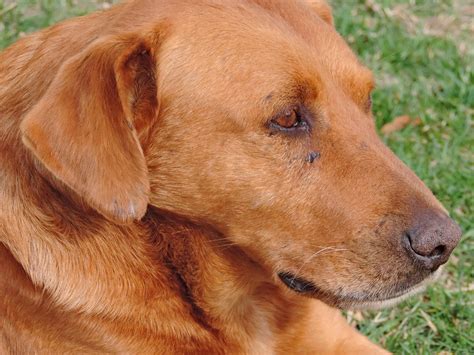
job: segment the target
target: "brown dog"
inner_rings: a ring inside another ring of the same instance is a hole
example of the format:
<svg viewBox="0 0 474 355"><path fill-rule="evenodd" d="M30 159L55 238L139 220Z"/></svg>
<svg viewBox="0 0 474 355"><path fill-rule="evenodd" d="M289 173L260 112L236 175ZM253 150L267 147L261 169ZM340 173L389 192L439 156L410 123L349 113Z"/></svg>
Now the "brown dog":
<svg viewBox="0 0 474 355"><path fill-rule="evenodd" d="M447 258L460 239L460 231L425 185L385 147L376 134L370 111L371 73L360 64L334 29L330 10L323 0L131 0L106 12L70 20L20 40L0 55L0 353L112 352L141 354L202 353L284 353L383 352L349 327L335 308L381 307L421 288Z"/></svg>

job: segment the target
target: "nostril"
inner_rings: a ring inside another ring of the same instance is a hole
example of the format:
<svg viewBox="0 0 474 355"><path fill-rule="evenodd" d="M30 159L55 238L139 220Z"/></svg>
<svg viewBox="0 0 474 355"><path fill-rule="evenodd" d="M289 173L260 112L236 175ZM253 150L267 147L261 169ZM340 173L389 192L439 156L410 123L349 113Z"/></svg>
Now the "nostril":
<svg viewBox="0 0 474 355"><path fill-rule="evenodd" d="M446 246L442 245L440 245L436 247L428 256L432 258L438 257L444 254L446 250Z"/></svg>
<svg viewBox="0 0 474 355"><path fill-rule="evenodd" d="M411 228L405 231L403 239L403 245L406 250L413 261L420 265L431 270L435 270L441 265L447 262L452 251L459 242L461 235L461 231L455 222L443 215L429 213L417 219Z"/></svg>
<svg viewBox="0 0 474 355"><path fill-rule="evenodd" d="M412 259L424 267L431 270L435 270L448 259L446 256L449 256L449 251L447 246L443 244L437 245L434 248L427 243L420 244L419 241L418 236L409 234L411 232L406 232L404 239L404 243L405 247Z"/></svg>

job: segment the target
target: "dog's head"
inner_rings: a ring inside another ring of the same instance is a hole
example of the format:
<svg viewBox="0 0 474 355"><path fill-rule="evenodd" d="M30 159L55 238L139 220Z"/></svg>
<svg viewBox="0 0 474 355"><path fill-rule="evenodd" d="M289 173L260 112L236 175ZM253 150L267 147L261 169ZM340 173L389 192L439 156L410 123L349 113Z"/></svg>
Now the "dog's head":
<svg viewBox="0 0 474 355"><path fill-rule="evenodd" d="M373 305L396 298L416 288L446 261L460 239L460 230L429 190L377 137L371 112L371 91L374 85L371 72L360 63L333 27L330 10L323 1L221 1L177 2L165 20L150 10L139 19L144 23L133 32L100 38L64 64L41 101L29 112L22 125L24 142L49 171L71 188L104 216L118 223L130 223L141 218L149 205L211 225L292 290L313 296L340 307Z"/></svg>

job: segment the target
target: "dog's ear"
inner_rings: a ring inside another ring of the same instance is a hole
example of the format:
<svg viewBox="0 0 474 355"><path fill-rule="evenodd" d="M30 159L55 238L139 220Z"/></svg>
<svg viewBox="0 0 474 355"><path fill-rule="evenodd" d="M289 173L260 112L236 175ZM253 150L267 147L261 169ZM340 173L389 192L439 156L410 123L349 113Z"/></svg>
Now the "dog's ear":
<svg viewBox="0 0 474 355"><path fill-rule="evenodd" d="M332 26L334 26L334 24L331 6L324 0L306 0L308 3L314 10L318 15L319 17Z"/></svg>
<svg viewBox="0 0 474 355"><path fill-rule="evenodd" d="M152 120L158 110L158 105L155 72L155 55L158 36L127 35L123 36L113 36L95 41L83 51L63 64L50 86L42 98L25 117L21 126L24 143L52 174L71 188L100 213L115 222L128 223L141 218L146 212L150 188L146 163L135 127L143 125L144 119Z"/></svg>

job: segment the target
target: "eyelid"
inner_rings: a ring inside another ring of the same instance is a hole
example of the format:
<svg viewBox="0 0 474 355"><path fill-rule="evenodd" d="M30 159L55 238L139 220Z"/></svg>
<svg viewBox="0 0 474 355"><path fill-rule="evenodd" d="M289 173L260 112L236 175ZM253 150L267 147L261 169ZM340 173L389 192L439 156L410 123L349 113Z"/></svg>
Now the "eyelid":
<svg viewBox="0 0 474 355"><path fill-rule="evenodd" d="M287 133L300 132L305 131L309 131L309 126L307 122L305 121L301 121L300 125L294 127L288 128L283 127L273 122L270 122L270 126L269 124L271 130L277 132L277 131Z"/></svg>

